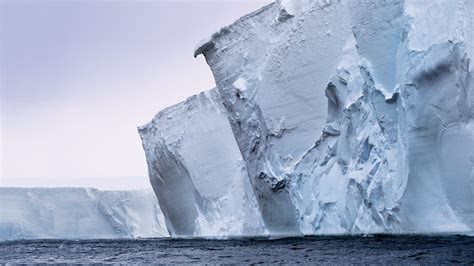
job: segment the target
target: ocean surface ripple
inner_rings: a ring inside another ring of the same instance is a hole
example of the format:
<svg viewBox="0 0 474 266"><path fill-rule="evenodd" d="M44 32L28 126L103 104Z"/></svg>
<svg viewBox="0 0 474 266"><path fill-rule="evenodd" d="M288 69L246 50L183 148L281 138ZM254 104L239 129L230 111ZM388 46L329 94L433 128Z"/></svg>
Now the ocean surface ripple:
<svg viewBox="0 0 474 266"><path fill-rule="evenodd" d="M474 263L474 237L464 236L399 236L373 235L375 236L331 237L322 236L276 239L272 240L259 238L241 238L225 240L199 239L166 239L108 240L29 240L0 242L0 263L134 263L184 263L188 264L203 263L237 263L241 264L266 263L281 263L285 264L302 263L324 263L373 264L386 263L390 264L407 263L466 263L470 264Z"/></svg>

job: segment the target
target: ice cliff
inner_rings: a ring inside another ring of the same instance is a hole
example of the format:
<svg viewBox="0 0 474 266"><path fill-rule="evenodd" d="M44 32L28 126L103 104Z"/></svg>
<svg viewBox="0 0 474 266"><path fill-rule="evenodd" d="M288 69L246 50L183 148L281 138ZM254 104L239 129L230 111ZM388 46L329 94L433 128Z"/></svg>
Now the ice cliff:
<svg viewBox="0 0 474 266"><path fill-rule="evenodd" d="M0 187L0 241L20 239L81 239L114 238L159 237L168 236L164 223L164 219L153 191L149 190L123 191L103 191L87 188L14 188Z"/></svg>
<svg viewBox="0 0 474 266"><path fill-rule="evenodd" d="M473 56L474 26L474 1L456 0L399 0L381 1L281 0L243 17L199 44L194 55L204 55L213 73L217 87L160 112L151 122L139 128L147 160L150 179L164 214L168 230L172 236L211 236L267 234L275 235L436 232L474 232L474 88L470 61Z"/></svg>

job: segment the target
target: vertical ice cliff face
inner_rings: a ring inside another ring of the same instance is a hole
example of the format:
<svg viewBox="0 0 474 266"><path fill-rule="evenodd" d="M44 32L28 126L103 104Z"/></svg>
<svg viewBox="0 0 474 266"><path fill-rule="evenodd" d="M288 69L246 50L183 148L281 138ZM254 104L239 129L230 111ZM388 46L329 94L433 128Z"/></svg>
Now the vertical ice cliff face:
<svg viewBox="0 0 474 266"><path fill-rule="evenodd" d="M337 64L343 47L350 34L349 14L347 7L341 4L334 4L311 1L285 1L280 4L273 4L245 17L214 35L211 40L198 48L196 52L204 54L214 74L219 92L228 111L231 125L244 160L266 225L272 234L300 234L298 211L292 198L290 185L292 169L304 153L322 133L325 124L327 103L324 91L333 69Z"/></svg>
<svg viewBox="0 0 474 266"><path fill-rule="evenodd" d="M243 17L231 25L222 29L197 47L195 55L204 54L215 78L218 89L212 90L212 102L221 108L219 112L229 122L229 141L235 144L238 161L246 171L242 178L250 180L245 193L254 195L262 221L270 234L277 235L401 232L472 232L474 228L474 108L472 72L469 64L473 54L474 1L455 0L418 1L412 0L381 1L281 0ZM167 143L150 157L149 148L159 142L155 140L144 144L149 166L160 168L160 154L174 146ZM206 165L215 161L202 161L192 166L182 161L170 165L192 171L202 163ZM156 127L166 128L167 123L155 119ZM211 182L202 182L203 186L214 187ZM149 173L153 181L155 175L153 168ZM249 223L242 215L241 224ZM211 128L222 128L218 123Z"/></svg>
<svg viewBox="0 0 474 266"><path fill-rule="evenodd" d="M173 236L207 236L230 235L254 235L263 232L261 220L247 175L246 168L234 139L226 114L218 95L214 89L189 98L182 103L162 111L148 124L139 129L143 142L148 163L151 183L159 200L161 208L165 216L168 229Z"/></svg>
<svg viewBox="0 0 474 266"><path fill-rule="evenodd" d="M404 40L400 48L398 61L400 85L400 90L405 118L409 168L407 189L401 203L404 220L416 230L441 231L459 231L474 230L474 159L473 94L472 71L470 65L473 41L473 13L474 7L472 1L405 1L405 7Z"/></svg>
<svg viewBox="0 0 474 266"><path fill-rule="evenodd" d="M88 188L20 188L0 187L0 241L22 239L78 239L160 237L168 236L164 223L164 219L153 191L149 190L123 191L104 191Z"/></svg>

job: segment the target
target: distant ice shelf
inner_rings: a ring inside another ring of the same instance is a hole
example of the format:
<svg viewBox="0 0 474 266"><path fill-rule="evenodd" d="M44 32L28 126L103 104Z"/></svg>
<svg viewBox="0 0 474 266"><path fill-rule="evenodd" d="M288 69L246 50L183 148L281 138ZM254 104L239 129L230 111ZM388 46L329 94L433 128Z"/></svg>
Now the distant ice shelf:
<svg viewBox="0 0 474 266"><path fill-rule="evenodd" d="M217 87L162 111L149 123L139 128L147 160L150 179L164 214L167 228L172 236L284 235L321 234L474 232L474 93L473 72L470 64L474 51L474 1L454 0L396 0L392 1L280 0L245 16L199 43L194 56L203 55L211 68Z"/></svg>
<svg viewBox="0 0 474 266"><path fill-rule="evenodd" d="M152 190L118 191L104 191L88 188L16 188L0 187L0 241L24 239L84 239L156 237L169 236L164 224L164 219Z"/></svg>

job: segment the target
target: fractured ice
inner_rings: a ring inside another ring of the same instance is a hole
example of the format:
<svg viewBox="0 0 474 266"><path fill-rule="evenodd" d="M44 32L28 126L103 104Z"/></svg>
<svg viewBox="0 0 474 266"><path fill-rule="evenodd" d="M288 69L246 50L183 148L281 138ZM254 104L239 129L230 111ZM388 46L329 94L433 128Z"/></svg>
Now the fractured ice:
<svg viewBox="0 0 474 266"><path fill-rule="evenodd" d="M139 128L148 164L150 179L164 214L167 227L172 236L216 236L270 234L274 235L430 232L474 232L474 88L470 63L474 50L474 1L452 0L337 1L325 0L281 0L243 17L230 26L223 28L196 48L195 56L204 55L214 75L217 87L160 112L151 122Z"/></svg>

